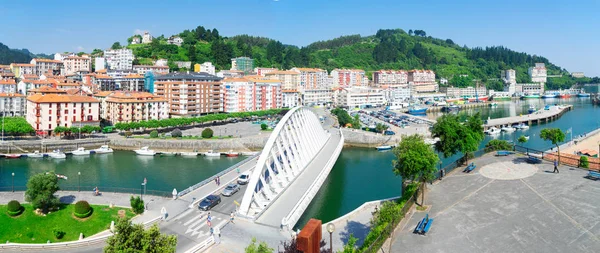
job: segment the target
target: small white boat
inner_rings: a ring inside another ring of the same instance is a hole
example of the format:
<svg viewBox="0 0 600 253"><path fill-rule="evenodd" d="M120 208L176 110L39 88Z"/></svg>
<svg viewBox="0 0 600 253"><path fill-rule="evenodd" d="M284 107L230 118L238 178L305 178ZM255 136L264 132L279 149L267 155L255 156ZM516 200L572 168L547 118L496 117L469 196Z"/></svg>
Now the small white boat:
<svg viewBox="0 0 600 253"><path fill-rule="evenodd" d="M506 127L502 127L501 130L501 131L508 132L514 132L516 129L510 126L504 126Z"/></svg>
<svg viewBox="0 0 600 253"><path fill-rule="evenodd" d="M159 153L163 156L174 156L178 153L176 152L161 152Z"/></svg>
<svg viewBox="0 0 600 253"><path fill-rule="evenodd" d="M65 153L64 153L59 150L53 150L53 152L49 153L48 154L49 157L57 159L65 159L66 157Z"/></svg>
<svg viewBox="0 0 600 253"><path fill-rule="evenodd" d="M383 145L385 146L379 146L375 148L379 151L381 151L390 150L394 147L387 145Z"/></svg>
<svg viewBox="0 0 600 253"><path fill-rule="evenodd" d="M494 127L492 127L485 132L485 133L489 135L499 134L501 131L502 130Z"/></svg>
<svg viewBox="0 0 600 253"><path fill-rule="evenodd" d="M241 152L240 154L243 156L253 156L258 154L260 152Z"/></svg>
<svg viewBox="0 0 600 253"><path fill-rule="evenodd" d="M67 176L59 174L56 174L57 178L66 180L69 178Z"/></svg>
<svg viewBox="0 0 600 253"><path fill-rule="evenodd" d="M203 154L208 157L220 157L221 153L219 152L215 152L212 150L207 151L209 152L204 152Z"/></svg>
<svg viewBox="0 0 600 253"><path fill-rule="evenodd" d="M529 140L530 136L524 136L526 140Z"/></svg>
<svg viewBox="0 0 600 253"><path fill-rule="evenodd" d="M28 158L43 158L44 156L45 155L41 153L37 150L32 153L26 154Z"/></svg>
<svg viewBox="0 0 600 253"><path fill-rule="evenodd" d="M78 149L71 152L73 155L77 156L90 155L90 151L89 150L85 150L85 148L82 147L78 148Z"/></svg>
<svg viewBox="0 0 600 253"><path fill-rule="evenodd" d="M185 156L190 157L199 155L198 154L198 152L181 152L181 154L180 152L181 156Z"/></svg>
<svg viewBox="0 0 600 253"><path fill-rule="evenodd" d="M102 145L101 147L93 150L96 154L100 154L113 153L113 149L111 148L107 145Z"/></svg>
<svg viewBox="0 0 600 253"><path fill-rule="evenodd" d="M516 128L521 130L525 130L530 128L529 127L527 124L523 123L522 123L518 125L517 124Z"/></svg>
<svg viewBox="0 0 600 253"><path fill-rule="evenodd" d="M153 156L157 153L153 150L149 149L149 147L145 146L137 150L134 150L134 152L138 155L149 156Z"/></svg>

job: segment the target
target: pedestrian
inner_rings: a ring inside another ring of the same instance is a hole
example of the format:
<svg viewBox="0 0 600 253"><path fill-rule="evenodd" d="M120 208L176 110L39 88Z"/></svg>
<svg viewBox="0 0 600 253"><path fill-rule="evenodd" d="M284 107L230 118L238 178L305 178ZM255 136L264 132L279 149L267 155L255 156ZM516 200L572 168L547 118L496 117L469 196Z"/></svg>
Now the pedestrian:
<svg viewBox="0 0 600 253"><path fill-rule="evenodd" d="M236 170L239 175L240 173L240 169L239 166Z"/></svg>
<svg viewBox="0 0 600 253"><path fill-rule="evenodd" d="M559 173L558 166L558 162L555 158L554 163L554 169L553 173Z"/></svg>
<svg viewBox="0 0 600 253"><path fill-rule="evenodd" d="M216 177L215 180L216 185L218 186L218 177Z"/></svg>
<svg viewBox="0 0 600 253"><path fill-rule="evenodd" d="M210 233L210 236L213 236L214 232L214 230L211 226L209 229Z"/></svg>
<svg viewBox="0 0 600 253"><path fill-rule="evenodd" d="M232 224L236 224L234 222L234 212L231 212L230 217L230 221Z"/></svg>

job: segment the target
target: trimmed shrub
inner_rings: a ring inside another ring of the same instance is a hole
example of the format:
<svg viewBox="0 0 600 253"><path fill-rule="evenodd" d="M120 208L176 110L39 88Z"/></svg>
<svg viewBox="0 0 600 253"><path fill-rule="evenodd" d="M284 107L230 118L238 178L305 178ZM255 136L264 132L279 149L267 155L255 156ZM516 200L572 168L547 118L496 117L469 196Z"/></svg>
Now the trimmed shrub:
<svg viewBox="0 0 600 253"><path fill-rule="evenodd" d="M499 150L513 150L513 145L507 141L494 139L487 143L485 147L485 151L488 152Z"/></svg>
<svg viewBox="0 0 600 253"><path fill-rule="evenodd" d="M171 136L176 138L181 137L182 137L182 133L180 129L177 128L175 129L171 132Z"/></svg>
<svg viewBox="0 0 600 253"><path fill-rule="evenodd" d="M157 130L152 130L154 131L150 132L150 138L158 138L159 135Z"/></svg>
<svg viewBox="0 0 600 253"><path fill-rule="evenodd" d="M134 134L130 131L126 131L124 134L126 138L128 138L132 136Z"/></svg>
<svg viewBox="0 0 600 253"><path fill-rule="evenodd" d="M62 239L66 233L66 232L59 230L61 229L55 228L53 229L53 233L56 239Z"/></svg>
<svg viewBox="0 0 600 253"><path fill-rule="evenodd" d="M212 138L214 133L212 129L208 128L207 128L203 130L201 134L202 138L209 139L207 138Z"/></svg>
<svg viewBox="0 0 600 253"><path fill-rule="evenodd" d="M580 159L580 167L585 168L589 168L589 164L588 157L586 156L581 156Z"/></svg>
<svg viewBox="0 0 600 253"><path fill-rule="evenodd" d="M79 218L85 218L91 215L92 211L92 209L88 202L86 201L79 201L75 204L74 211L74 215Z"/></svg>
<svg viewBox="0 0 600 253"><path fill-rule="evenodd" d="M11 216L16 216L20 215L23 211L24 209L17 200L12 200L8 203L7 208L7 213Z"/></svg>
<svg viewBox="0 0 600 253"><path fill-rule="evenodd" d="M137 197L131 196L130 201L131 207L134 213L139 214L143 213L145 208L144 207L144 202L138 195Z"/></svg>
<svg viewBox="0 0 600 253"><path fill-rule="evenodd" d="M268 129L268 125L264 123L262 123L261 126L261 130L263 130L263 131Z"/></svg>

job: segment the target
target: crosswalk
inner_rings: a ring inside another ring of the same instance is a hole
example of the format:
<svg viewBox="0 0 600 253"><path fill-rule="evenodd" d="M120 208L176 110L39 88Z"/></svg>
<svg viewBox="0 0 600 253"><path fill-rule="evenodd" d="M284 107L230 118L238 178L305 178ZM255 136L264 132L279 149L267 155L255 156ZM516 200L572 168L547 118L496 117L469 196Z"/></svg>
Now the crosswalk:
<svg viewBox="0 0 600 253"><path fill-rule="evenodd" d="M186 229L185 234L198 239L209 236L210 234L210 228L207 222L207 212L203 211L190 209L188 210L177 218L176 217L176 222L181 225ZM220 217L223 216L218 214L212 213L211 224L213 228L217 226L222 227L229 221L227 217Z"/></svg>

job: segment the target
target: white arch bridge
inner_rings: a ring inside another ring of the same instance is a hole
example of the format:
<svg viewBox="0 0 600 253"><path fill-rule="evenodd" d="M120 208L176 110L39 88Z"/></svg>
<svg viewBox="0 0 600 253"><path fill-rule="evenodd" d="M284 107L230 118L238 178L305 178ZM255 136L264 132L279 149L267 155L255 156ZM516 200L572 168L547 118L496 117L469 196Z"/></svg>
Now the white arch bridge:
<svg viewBox="0 0 600 253"><path fill-rule="evenodd" d="M291 228L295 225L314 197L329 174L339 155L344 143L344 138L340 130L332 127L332 119L328 118L322 124L313 110L306 107L297 107L290 110L280 121L270 136L258 159L256 166L250 175L250 180L240 205L239 214L260 223L277 227L281 225Z"/></svg>

